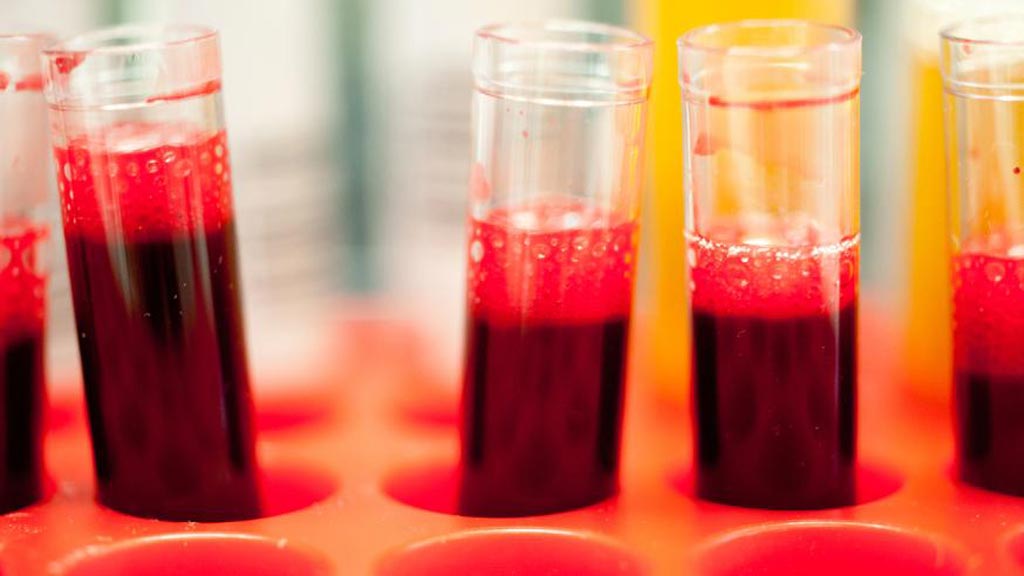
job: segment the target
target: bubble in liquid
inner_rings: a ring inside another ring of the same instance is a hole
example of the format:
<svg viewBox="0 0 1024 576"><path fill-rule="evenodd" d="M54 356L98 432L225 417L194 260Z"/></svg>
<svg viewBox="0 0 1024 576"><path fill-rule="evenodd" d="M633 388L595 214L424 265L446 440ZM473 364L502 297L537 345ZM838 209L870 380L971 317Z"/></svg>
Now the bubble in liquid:
<svg viewBox="0 0 1024 576"><path fill-rule="evenodd" d="M72 169L69 163L65 162L63 168L63 173L65 178L69 181L73 179L72 176Z"/></svg>
<svg viewBox="0 0 1024 576"><path fill-rule="evenodd" d="M158 172L159 168L158 162L156 160L152 159L147 161L146 165L146 169L150 174L154 174Z"/></svg>
<svg viewBox="0 0 1024 576"><path fill-rule="evenodd" d="M504 239L499 236L494 238L492 242L491 242L494 248L499 249L503 248L504 246Z"/></svg>
<svg viewBox="0 0 1024 576"><path fill-rule="evenodd" d="M550 249L548 245L541 243L534 246L533 251L535 256L538 260L542 260L546 259L550 252Z"/></svg>
<svg viewBox="0 0 1024 576"><path fill-rule="evenodd" d="M573 243L574 248L578 251L581 252L587 248L589 241L585 236L578 236L574 238Z"/></svg>
<svg viewBox="0 0 1024 576"><path fill-rule="evenodd" d="M984 272L988 280L994 283L1000 283L1005 276L1005 267L1000 262L990 262L984 267Z"/></svg>
<svg viewBox="0 0 1024 576"><path fill-rule="evenodd" d="M138 172L138 166L133 162L129 162L125 167L126 174L130 177L135 177Z"/></svg>
<svg viewBox="0 0 1024 576"><path fill-rule="evenodd" d="M478 263L482 260L484 253L484 249L482 244L478 240L474 240L471 245L470 254L473 262Z"/></svg>
<svg viewBox="0 0 1024 576"><path fill-rule="evenodd" d="M182 159L175 164L172 170L175 178L182 178L188 175L189 172L191 172L191 163L186 160Z"/></svg>

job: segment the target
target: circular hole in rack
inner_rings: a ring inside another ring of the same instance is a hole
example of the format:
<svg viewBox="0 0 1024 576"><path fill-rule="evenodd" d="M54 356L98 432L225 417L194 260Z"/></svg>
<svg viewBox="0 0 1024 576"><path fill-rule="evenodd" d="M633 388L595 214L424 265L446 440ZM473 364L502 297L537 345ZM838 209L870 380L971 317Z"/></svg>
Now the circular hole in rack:
<svg viewBox="0 0 1024 576"><path fill-rule="evenodd" d="M324 559L291 545L285 540L275 540L252 536L225 534L177 534L137 539L105 547L92 547L75 553L60 563L56 573L66 576L118 576L132 574L151 576L174 576L182 574L217 574L247 576L329 576L333 571Z"/></svg>
<svg viewBox="0 0 1024 576"><path fill-rule="evenodd" d="M308 428L329 421L332 417L332 406L329 400L322 401L314 398L276 400L262 402L257 405L255 416L258 429L262 432L281 432Z"/></svg>
<svg viewBox="0 0 1024 576"><path fill-rule="evenodd" d="M307 508L331 497L338 489L338 483L329 475L312 468L294 465L276 465L265 467L261 474L262 487L261 485L263 512L260 517L268 517L281 515Z"/></svg>
<svg viewBox="0 0 1024 576"><path fill-rule="evenodd" d="M1018 571L1024 571L1024 529L1019 529L1008 537L1006 541L1005 548L1014 567Z"/></svg>
<svg viewBox="0 0 1024 576"><path fill-rule="evenodd" d="M857 466L856 477L856 496L854 505L861 505L880 500L897 493L903 487L903 478L892 470L870 464L861 464ZM671 486L677 491L689 497L697 498L694 485L693 471L688 468L680 468L670 473L668 479Z"/></svg>
<svg viewBox="0 0 1024 576"><path fill-rule="evenodd" d="M383 489L386 494L397 501L410 506L429 511L447 514L458 514L458 466L450 463L427 463L403 468L389 475L384 481Z"/></svg>
<svg viewBox="0 0 1024 576"><path fill-rule="evenodd" d="M603 537L557 530L522 528L514 529L484 530L444 536L414 544L387 556L377 569L377 576L473 576L477 575L500 576L528 575L532 576L563 575L586 576L640 576L650 573L644 561L623 547Z"/></svg>
<svg viewBox="0 0 1024 576"><path fill-rule="evenodd" d="M698 573L704 576L737 576L749 574L764 576L796 576L828 574L832 576L850 576L876 573L897 574L908 576L957 576L965 573L965 563L961 555L936 539L902 530L871 524L815 522L793 522L749 529L729 534L705 547L698 561Z"/></svg>

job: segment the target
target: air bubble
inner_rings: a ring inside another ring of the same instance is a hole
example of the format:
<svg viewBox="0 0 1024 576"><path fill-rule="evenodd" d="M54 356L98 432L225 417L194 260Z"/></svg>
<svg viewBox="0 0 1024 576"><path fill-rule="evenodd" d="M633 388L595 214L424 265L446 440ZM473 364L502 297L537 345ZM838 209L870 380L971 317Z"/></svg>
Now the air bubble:
<svg viewBox="0 0 1024 576"><path fill-rule="evenodd" d="M495 249L500 249L504 247L504 239L500 237L495 237L492 241L491 243Z"/></svg>
<svg viewBox="0 0 1024 576"><path fill-rule="evenodd" d="M65 162L64 166L63 167L63 173L65 178L69 181L73 179L72 176L72 169L69 163Z"/></svg>
<svg viewBox="0 0 1024 576"><path fill-rule="evenodd" d="M168 149L163 152L162 158L165 163L169 164L173 163L176 159L176 153L172 150Z"/></svg>
<svg viewBox="0 0 1024 576"><path fill-rule="evenodd" d="M548 245L542 243L534 246L533 250L535 257L539 260L545 260L550 253L550 249Z"/></svg>
<svg viewBox="0 0 1024 576"><path fill-rule="evenodd" d="M210 163L212 159L211 158L211 154L210 156L209 152L204 151L200 156L200 162L205 165Z"/></svg>
<svg viewBox="0 0 1024 576"><path fill-rule="evenodd" d="M125 166L125 170L126 174L130 177L135 177L138 172L138 167L135 163L131 162Z"/></svg>
<svg viewBox="0 0 1024 576"><path fill-rule="evenodd" d="M573 243L574 248L578 251L581 252L586 249L589 244L589 240L584 236L578 236L574 238Z"/></svg>
<svg viewBox="0 0 1024 576"><path fill-rule="evenodd" d="M994 283L1000 283L1005 276L1005 267L1000 262L991 262L986 265L984 271L988 280Z"/></svg>
<svg viewBox="0 0 1024 576"><path fill-rule="evenodd" d="M471 245L470 254L473 262L478 263L482 260L484 253L484 249L482 244L478 241L474 240Z"/></svg>
<svg viewBox="0 0 1024 576"><path fill-rule="evenodd" d="M607 246L604 242L600 242L595 245L592 251L593 256L596 258L602 258L607 250Z"/></svg>
<svg viewBox="0 0 1024 576"><path fill-rule="evenodd" d="M156 174L159 170L159 165L157 161L153 159L147 161L146 166L146 170L151 174Z"/></svg>
<svg viewBox="0 0 1024 576"><path fill-rule="evenodd" d="M217 146L216 144L214 151L215 155L219 158L223 156L224 153L224 149L222 145L218 144Z"/></svg>
<svg viewBox="0 0 1024 576"><path fill-rule="evenodd" d="M223 170L224 170L223 166L224 165L219 162L215 165L214 170L215 174L219 175L222 174Z"/></svg>

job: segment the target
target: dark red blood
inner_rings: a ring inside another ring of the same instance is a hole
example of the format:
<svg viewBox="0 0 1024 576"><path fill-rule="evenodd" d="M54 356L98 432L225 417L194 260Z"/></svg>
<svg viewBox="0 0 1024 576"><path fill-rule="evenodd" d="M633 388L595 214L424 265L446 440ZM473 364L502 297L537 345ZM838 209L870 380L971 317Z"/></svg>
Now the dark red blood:
<svg viewBox="0 0 1024 576"><path fill-rule="evenodd" d="M250 389L242 321L236 237L231 211L228 157L224 132L203 132L183 126L125 124L111 127L98 136L56 149L71 284L90 422L99 501L126 513L169 520L219 521L252 518L260 513Z"/></svg>
<svg viewBox="0 0 1024 576"><path fill-rule="evenodd" d="M812 509L852 504L855 497L857 328L856 285L857 243L836 250L792 249L713 243L703 240L690 242L691 258L693 329L692 344L696 491L700 497L729 504L774 509Z"/></svg>
<svg viewBox="0 0 1024 576"><path fill-rule="evenodd" d="M974 485L1016 495L1024 495L1024 356L1020 353L1024 348L1024 259L997 254L963 253L954 259L954 384L958 465L961 478Z"/></svg>
<svg viewBox="0 0 1024 576"><path fill-rule="evenodd" d="M470 251L470 311L462 413L462 465L459 512L477 516L523 516L560 511L591 504L613 495L618 487L619 449L636 225L571 203L550 203L512 212L499 210L483 221L473 221Z"/></svg>
<svg viewBox="0 0 1024 576"><path fill-rule="evenodd" d="M0 223L0 514L37 502L43 492L43 469L42 446L45 388L44 365L44 336L45 278L38 263L40 243L46 232L41 228L9 221Z"/></svg>

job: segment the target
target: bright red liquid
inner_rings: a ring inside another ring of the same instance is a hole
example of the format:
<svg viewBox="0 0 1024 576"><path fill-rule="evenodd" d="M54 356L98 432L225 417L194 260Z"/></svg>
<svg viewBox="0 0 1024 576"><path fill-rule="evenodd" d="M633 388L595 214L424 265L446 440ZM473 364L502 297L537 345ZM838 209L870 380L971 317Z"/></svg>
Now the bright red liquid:
<svg viewBox="0 0 1024 576"><path fill-rule="evenodd" d="M696 487L699 497L734 505L775 509L813 509L853 504L856 444L856 287L858 246L855 240L831 247L764 247L694 238L689 243L693 297L693 402L696 445Z"/></svg>
<svg viewBox="0 0 1024 576"><path fill-rule="evenodd" d="M44 357L45 278L38 269L38 245L45 234L39 229L0 221L0 513L6 513L33 503L42 496L43 455L42 444L45 395Z"/></svg>
<svg viewBox="0 0 1024 576"><path fill-rule="evenodd" d="M983 488L1024 496L1024 258L966 253L957 256L954 261L954 384L958 465L961 479Z"/></svg>
<svg viewBox="0 0 1024 576"><path fill-rule="evenodd" d="M55 150L63 210L68 259L90 422L100 502L126 513L169 520L221 521L256 517L260 512L249 384L239 289L239 274L225 135L158 125L127 124L108 129L102 140L74 141L68 148Z"/></svg>
<svg viewBox="0 0 1024 576"><path fill-rule="evenodd" d="M533 207L516 212L498 211L471 224L468 338L462 414L462 476L459 503L460 513L477 516L525 516L566 510L598 502L617 492L621 425L636 227L632 222L622 222L571 203Z"/></svg>

